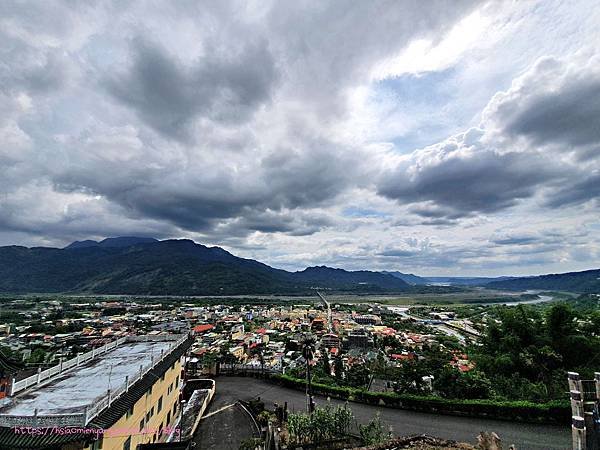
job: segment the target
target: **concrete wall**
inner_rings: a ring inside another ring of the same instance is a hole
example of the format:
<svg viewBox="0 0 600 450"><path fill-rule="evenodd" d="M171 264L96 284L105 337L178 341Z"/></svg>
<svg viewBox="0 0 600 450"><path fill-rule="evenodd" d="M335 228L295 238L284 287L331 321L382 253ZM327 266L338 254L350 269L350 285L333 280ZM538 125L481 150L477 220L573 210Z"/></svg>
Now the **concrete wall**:
<svg viewBox="0 0 600 450"><path fill-rule="evenodd" d="M125 413L110 429L106 430L102 445L102 450L122 450L127 439L131 437L131 450L135 449L137 445L143 443L162 442L166 441L168 434L164 429L174 426L180 413L178 404L180 390L176 383L177 379L181 383L182 366L180 357L173 367L169 367L164 375L164 380L160 378L156 380L151 390L141 397L135 404L131 415ZM146 422L146 415L154 408L154 415ZM158 412L158 402L162 395L162 409ZM143 419L145 428L140 432L140 423ZM95 450L93 444L85 448L89 450ZM162 426L163 430L162 435L157 431ZM169 394L169 385L174 387ZM175 414L173 407L177 404ZM166 420L169 415L169 421Z"/></svg>

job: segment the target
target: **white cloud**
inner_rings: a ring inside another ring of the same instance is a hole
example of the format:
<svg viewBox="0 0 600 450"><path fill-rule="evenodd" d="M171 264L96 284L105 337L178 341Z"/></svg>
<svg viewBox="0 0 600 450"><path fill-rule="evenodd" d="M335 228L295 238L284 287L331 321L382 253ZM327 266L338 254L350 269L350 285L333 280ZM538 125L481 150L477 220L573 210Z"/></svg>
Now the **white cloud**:
<svg viewBox="0 0 600 450"><path fill-rule="evenodd" d="M469 2L441 1L433 3L382 1L371 3L338 3L219 2L209 6L172 2L79 4L3 4L0 13L0 111L0 242L61 244L73 239L137 233L193 238L289 268L320 263L356 268L391 268L421 272L554 268L553 256L569 268L586 266L597 253L597 241L572 243L577 250L538 244L514 248L490 248L499 229L508 228L527 236L550 219L563 235L576 224L586 231L596 226L597 142L595 87L598 77L598 59L572 56L587 42L597 41L598 14L583 0L576 6L553 2ZM556 207L582 210L574 219ZM568 112L573 121L560 128Z"/></svg>

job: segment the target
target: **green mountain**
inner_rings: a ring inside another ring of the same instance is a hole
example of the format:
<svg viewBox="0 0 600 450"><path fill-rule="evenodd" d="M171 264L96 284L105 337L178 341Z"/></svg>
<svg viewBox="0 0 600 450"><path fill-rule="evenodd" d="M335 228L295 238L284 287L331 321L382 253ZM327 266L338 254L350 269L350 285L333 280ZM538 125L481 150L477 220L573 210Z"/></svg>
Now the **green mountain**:
<svg viewBox="0 0 600 450"><path fill-rule="evenodd" d="M517 278L499 281L490 282L485 285L487 288L505 290L542 290L565 291L585 293L600 293L600 269L577 272L572 272L560 274L553 274L538 276Z"/></svg>
<svg viewBox="0 0 600 450"><path fill-rule="evenodd" d="M427 285L431 283L428 279L412 274L408 274L397 271L392 271L390 272L383 272L391 275L404 281L409 284L414 285Z"/></svg>
<svg viewBox="0 0 600 450"><path fill-rule="evenodd" d="M39 247L31 248L16 246L0 247L0 292L24 293L31 292L69 292L148 295L225 295L248 294L301 294L310 293L312 288L321 288L344 292L402 292L410 289L409 285L401 280L383 273L363 271L353 272L325 267L309 268L300 272L290 272L274 268L254 260L237 257L218 247L207 247L188 240L173 240L157 241L152 239L127 237L110 239L99 242L85 241L72 244L63 249Z"/></svg>

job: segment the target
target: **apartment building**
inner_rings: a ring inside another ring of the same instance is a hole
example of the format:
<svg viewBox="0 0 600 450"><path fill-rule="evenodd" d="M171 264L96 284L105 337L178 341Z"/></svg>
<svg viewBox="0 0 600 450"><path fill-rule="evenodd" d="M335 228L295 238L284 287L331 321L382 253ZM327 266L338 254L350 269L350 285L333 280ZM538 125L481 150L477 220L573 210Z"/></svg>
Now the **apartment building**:
<svg viewBox="0 0 600 450"><path fill-rule="evenodd" d="M194 340L186 335L126 336L125 337L23 380L12 380L9 396L0 403L0 448L24 449L99 450L134 450L138 444L165 441L179 418L179 401L183 356Z"/></svg>

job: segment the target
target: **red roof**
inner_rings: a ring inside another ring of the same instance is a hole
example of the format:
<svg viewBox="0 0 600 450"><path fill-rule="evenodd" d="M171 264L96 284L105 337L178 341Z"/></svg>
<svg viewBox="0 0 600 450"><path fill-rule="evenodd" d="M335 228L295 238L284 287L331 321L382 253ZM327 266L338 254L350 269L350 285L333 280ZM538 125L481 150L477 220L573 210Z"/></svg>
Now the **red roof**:
<svg viewBox="0 0 600 450"><path fill-rule="evenodd" d="M333 347L330 349L330 353L334 355L337 355L339 351L337 347Z"/></svg>
<svg viewBox="0 0 600 450"><path fill-rule="evenodd" d="M203 325L198 325L194 327L193 331L196 333L201 333L205 332L214 328L214 325L210 324L201 324Z"/></svg>
<svg viewBox="0 0 600 450"><path fill-rule="evenodd" d="M413 360L415 355L412 353L408 353L410 354L392 354L391 357L392 359L399 360Z"/></svg>
<svg viewBox="0 0 600 450"><path fill-rule="evenodd" d="M264 328L259 328L256 332L259 334L265 334L267 330Z"/></svg>

